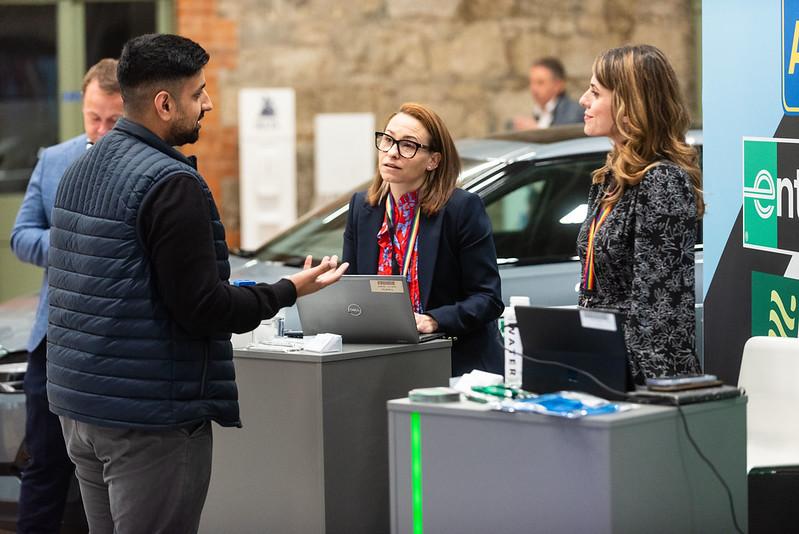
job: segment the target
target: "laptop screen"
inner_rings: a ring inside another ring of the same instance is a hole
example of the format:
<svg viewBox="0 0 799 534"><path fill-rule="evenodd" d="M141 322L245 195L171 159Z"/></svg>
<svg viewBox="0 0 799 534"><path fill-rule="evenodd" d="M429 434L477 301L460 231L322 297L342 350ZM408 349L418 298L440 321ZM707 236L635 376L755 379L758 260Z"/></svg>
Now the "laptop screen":
<svg viewBox="0 0 799 534"><path fill-rule="evenodd" d="M621 313L577 308L553 308L516 306L515 312L524 354L537 359L561 363L587 372L609 387L619 391L629 391L634 389L630 373L623 329L624 317ZM525 359L523 363L523 388L536 393L545 393L564 390L580 391L609 399L621 398L598 385L583 374L558 366L538 363Z"/></svg>

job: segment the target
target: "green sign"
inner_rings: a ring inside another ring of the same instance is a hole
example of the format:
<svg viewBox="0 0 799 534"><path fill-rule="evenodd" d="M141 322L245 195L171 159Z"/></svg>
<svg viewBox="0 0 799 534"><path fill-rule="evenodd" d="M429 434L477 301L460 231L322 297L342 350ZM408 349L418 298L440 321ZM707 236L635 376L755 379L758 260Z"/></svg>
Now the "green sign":
<svg viewBox="0 0 799 534"><path fill-rule="evenodd" d="M743 145L743 169L744 173L743 194L743 213L744 247L773 249L777 249L777 191L778 187L777 178L777 142L772 140L744 138Z"/></svg>
<svg viewBox="0 0 799 534"><path fill-rule="evenodd" d="M799 280L770 274L752 271L752 307L751 336L760 336L796 337L799 324L797 306L799 298Z"/></svg>

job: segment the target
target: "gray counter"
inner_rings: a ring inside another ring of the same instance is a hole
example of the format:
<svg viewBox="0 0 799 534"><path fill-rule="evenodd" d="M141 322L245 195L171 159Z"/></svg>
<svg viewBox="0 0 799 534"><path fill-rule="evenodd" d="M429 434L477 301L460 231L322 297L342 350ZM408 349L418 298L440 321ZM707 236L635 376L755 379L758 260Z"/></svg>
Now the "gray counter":
<svg viewBox="0 0 799 534"><path fill-rule="evenodd" d="M727 493L688 441L676 407L641 406L628 412L570 420L540 415L489 411L482 405L466 402L442 405L413 403L405 399L388 402L390 445L391 492L391 533L415 533L412 482L411 414L418 414L421 468L419 482L423 531L439 534L497 532L548 533L715 533L734 532ZM683 406L691 434L705 455L712 461L732 490L739 526L747 528L746 447L746 398Z"/></svg>
<svg viewBox="0 0 799 534"><path fill-rule="evenodd" d="M447 385L451 366L451 341L435 340L420 345L345 345L341 353L323 354L304 352L269 352L238 350L234 353L243 429L214 429L214 452L211 482L199 532L271 533L290 534L387 532L389 528L388 438L385 404L388 399L405 396L412 388Z"/></svg>

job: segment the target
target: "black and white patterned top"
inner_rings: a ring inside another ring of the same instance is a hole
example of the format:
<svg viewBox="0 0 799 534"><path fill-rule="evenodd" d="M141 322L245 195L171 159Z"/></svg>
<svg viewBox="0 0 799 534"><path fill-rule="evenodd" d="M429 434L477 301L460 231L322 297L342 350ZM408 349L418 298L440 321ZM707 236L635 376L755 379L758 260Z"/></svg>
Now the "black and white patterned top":
<svg viewBox="0 0 799 534"><path fill-rule="evenodd" d="M585 307L618 309L626 314L625 336L634 378L641 384L644 378L700 372L695 350L695 285L694 248L696 240L696 204L690 177L682 168L671 162L662 162L646 172L640 184L627 188L595 235L595 292L591 294L580 293L580 305ZM597 212L604 191L615 182L610 174L604 184L593 184L589 192L588 215L578 234L578 250L584 272L589 227Z"/></svg>

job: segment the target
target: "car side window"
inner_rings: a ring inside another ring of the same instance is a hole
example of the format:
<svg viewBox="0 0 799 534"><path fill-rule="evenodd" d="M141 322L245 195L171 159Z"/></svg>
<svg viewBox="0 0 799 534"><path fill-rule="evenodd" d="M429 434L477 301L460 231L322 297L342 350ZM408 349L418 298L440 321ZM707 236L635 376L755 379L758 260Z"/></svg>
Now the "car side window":
<svg viewBox="0 0 799 534"><path fill-rule="evenodd" d="M494 202L486 208L492 223L495 232L522 232L530 223L531 215L535 214L536 208L542 197L546 184L545 180L539 180L514 190Z"/></svg>
<svg viewBox="0 0 799 534"><path fill-rule="evenodd" d="M484 193L484 202L493 227L494 237L499 263L541 263L565 261L576 257L576 240L579 229L586 216L586 203L593 170L602 166L605 154L598 154L590 157L574 160L537 163L519 162L506 169L504 179L496 180L491 190Z"/></svg>

